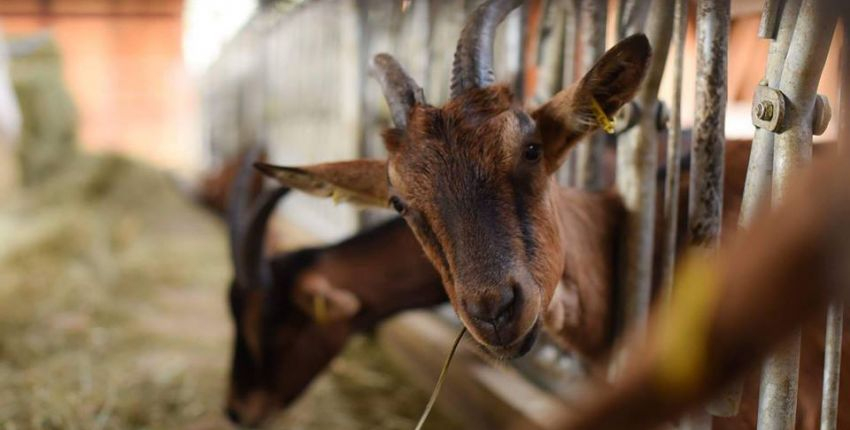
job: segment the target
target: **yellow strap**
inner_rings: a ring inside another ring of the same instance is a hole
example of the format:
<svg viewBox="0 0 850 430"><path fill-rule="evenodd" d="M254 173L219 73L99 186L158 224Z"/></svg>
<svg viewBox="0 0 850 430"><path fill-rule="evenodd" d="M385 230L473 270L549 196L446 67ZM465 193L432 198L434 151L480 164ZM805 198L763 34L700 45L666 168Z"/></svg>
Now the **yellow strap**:
<svg viewBox="0 0 850 430"><path fill-rule="evenodd" d="M661 365L656 371L656 383L671 396L687 395L701 384L706 375L711 318L719 297L720 280L716 269L706 252L691 252L683 261L676 280L673 300L668 308L664 309L658 332L658 351Z"/></svg>
<svg viewBox="0 0 850 430"><path fill-rule="evenodd" d="M325 324L328 320L327 309L327 304L324 297L318 293L313 296L313 308L314 318L317 323L321 325Z"/></svg>
<svg viewBox="0 0 850 430"><path fill-rule="evenodd" d="M591 97L591 107L597 122L601 129L603 129L606 133L610 134L614 134L614 119L608 117L595 98Z"/></svg>

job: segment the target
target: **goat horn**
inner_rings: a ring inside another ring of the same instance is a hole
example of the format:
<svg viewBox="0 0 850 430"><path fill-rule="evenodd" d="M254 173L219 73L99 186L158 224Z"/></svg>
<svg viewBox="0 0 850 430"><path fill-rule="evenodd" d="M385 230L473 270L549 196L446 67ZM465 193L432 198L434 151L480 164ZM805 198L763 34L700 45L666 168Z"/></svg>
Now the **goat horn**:
<svg viewBox="0 0 850 430"><path fill-rule="evenodd" d="M244 219L245 213L251 205L251 183L255 173L251 166L265 156L266 150L265 145L261 143L252 146L244 153L239 161L235 176L229 190L226 211L226 221L228 229L228 237L230 248L232 268L235 273L239 273L239 245L244 229L245 223Z"/></svg>
<svg viewBox="0 0 850 430"><path fill-rule="evenodd" d="M383 53L375 56L372 63L372 72L379 83L390 110L393 122L396 128L405 129L407 125L408 114L415 104L425 104L425 99L423 91L394 58L388 54Z"/></svg>
<svg viewBox="0 0 850 430"><path fill-rule="evenodd" d="M242 236L239 241L240 246L236 262L236 277L240 284L249 287L266 286L272 284L270 267L264 262L263 253L268 222L279 200L288 193L289 188L280 187L265 191L258 196L257 200L253 206Z"/></svg>
<svg viewBox="0 0 850 430"><path fill-rule="evenodd" d="M497 27L511 11L522 4L523 0L489 0L477 8L467 20L459 38L454 58L451 83L451 97L454 98L469 89L490 86L495 80L493 69L493 44Z"/></svg>

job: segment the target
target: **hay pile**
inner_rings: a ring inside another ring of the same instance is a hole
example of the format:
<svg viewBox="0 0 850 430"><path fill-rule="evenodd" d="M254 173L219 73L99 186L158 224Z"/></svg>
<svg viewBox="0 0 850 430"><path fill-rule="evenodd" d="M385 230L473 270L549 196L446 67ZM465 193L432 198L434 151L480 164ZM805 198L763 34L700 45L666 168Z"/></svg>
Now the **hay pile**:
<svg viewBox="0 0 850 430"><path fill-rule="evenodd" d="M224 299L229 273L223 227L217 220L186 202L163 174L119 157L77 157L57 176L0 204L0 427L7 429L230 428L220 416L229 362L231 330ZM272 427L292 429L410 429L426 400L425 395L414 390L392 368L371 341L360 337L297 405ZM431 428L453 428L436 416Z"/></svg>

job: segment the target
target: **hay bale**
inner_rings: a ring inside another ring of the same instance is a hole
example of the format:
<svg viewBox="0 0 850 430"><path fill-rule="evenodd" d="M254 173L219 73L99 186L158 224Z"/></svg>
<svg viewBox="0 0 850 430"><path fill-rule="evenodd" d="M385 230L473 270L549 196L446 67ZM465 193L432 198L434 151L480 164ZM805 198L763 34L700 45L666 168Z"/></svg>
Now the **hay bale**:
<svg viewBox="0 0 850 430"><path fill-rule="evenodd" d="M77 125L77 115L75 106L65 86L62 75L61 55L57 46L50 33L38 33L34 35L10 38L9 43L13 56L10 70L12 82L17 96L22 118L22 127L19 140L18 155L23 186L30 186L62 169L76 153Z"/></svg>

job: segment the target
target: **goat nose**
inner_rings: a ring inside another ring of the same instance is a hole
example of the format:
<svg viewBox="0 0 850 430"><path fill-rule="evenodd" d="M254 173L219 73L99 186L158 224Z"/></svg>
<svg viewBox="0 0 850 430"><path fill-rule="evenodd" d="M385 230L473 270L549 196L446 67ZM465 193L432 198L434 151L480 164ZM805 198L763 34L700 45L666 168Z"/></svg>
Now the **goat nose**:
<svg viewBox="0 0 850 430"><path fill-rule="evenodd" d="M511 316L516 299L515 288L511 288L503 291L491 293L483 296L477 300L471 301L467 304L467 310L473 318L484 322L491 323L497 326L502 324Z"/></svg>

